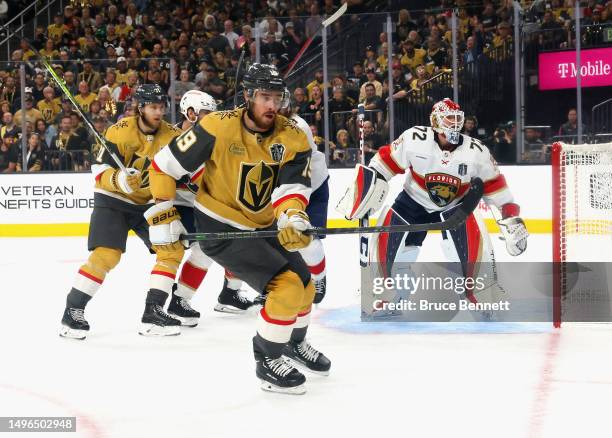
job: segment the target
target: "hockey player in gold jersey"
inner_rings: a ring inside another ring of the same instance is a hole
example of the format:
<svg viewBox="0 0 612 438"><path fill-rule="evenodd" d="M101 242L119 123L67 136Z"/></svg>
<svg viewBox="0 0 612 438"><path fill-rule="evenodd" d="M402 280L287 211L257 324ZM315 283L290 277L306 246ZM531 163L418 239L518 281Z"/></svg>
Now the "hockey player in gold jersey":
<svg viewBox="0 0 612 438"><path fill-rule="evenodd" d="M278 114L288 97L284 81L274 67L255 63L251 66L244 77L246 108L230 111L211 113L155 155L150 172L151 192L157 203L146 213L151 224L150 233L152 245L175 245L183 231L174 204L176 181L185 175L196 174L205 164L206 168L195 202L196 224L199 231L214 232L278 229L277 239L230 239L219 241L200 241L205 254L267 297L257 321L257 332L253 340L257 376L261 379L263 390L303 394L305 378L285 357L315 373L328 374L331 363L323 354L313 348L305 339L315 290L307 266L297 251L311 243L312 237L302 233L311 227L305 210L310 196L310 170L311 150L305 134L290 120Z"/></svg>
<svg viewBox="0 0 612 438"><path fill-rule="evenodd" d="M139 115L122 119L107 129L105 137L113 151L122 161L126 169L120 170L103 148L91 170L95 179L94 206L89 227L88 248L91 252L86 263L80 267L77 277L67 298L60 335L71 338L84 339L89 331L89 325L84 316L84 308L100 287L109 271L117 265L125 249L128 232L132 229L150 249L147 223L143 215L150 205L151 197L148 168L153 155L182 132L162 119L166 105L166 98L160 86L147 84L139 87L135 94L139 110ZM174 281L174 275L182 257L182 245L175 244L168 247L156 246L157 262L151 274L150 287L143 317L141 334L179 334L181 322L164 313L162 308Z"/></svg>

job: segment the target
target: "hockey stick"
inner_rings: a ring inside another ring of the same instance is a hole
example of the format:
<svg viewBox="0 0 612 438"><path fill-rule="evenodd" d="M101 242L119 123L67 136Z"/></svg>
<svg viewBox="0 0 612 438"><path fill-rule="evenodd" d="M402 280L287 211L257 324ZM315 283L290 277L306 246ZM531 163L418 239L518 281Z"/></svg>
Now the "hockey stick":
<svg viewBox="0 0 612 438"><path fill-rule="evenodd" d="M246 51L246 42L241 50L241 54L237 65L236 72L233 103L234 109L238 107L237 103L238 95L238 87L239 77L244 59Z"/></svg>
<svg viewBox="0 0 612 438"><path fill-rule="evenodd" d="M305 231L305 234L316 236L328 235L351 234L378 233L409 232L418 232L436 230L451 230L461 225L474 210L477 206L481 198L484 188L481 178L473 178L470 184L470 188L457 209L449 218L444 221L436 223L414 224L410 224L387 226L369 226L334 228L316 227ZM222 232L212 233L189 233L180 236L180 240L203 241L234 239L263 238L268 238L275 237L279 234L277 230Z"/></svg>
<svg viewBox="0 0 612 438"><path fill-rule="evenodd" d="M109 154L110 156L117 165L121 171L127 171L123 163L108 145L105 139L98 133L93 124L83 112L73 96L66 86L64 81L57 73L49 63L45 57L41 55L39 51L35 48L31 42L27 41L28 44L35 55L50 74L53 79L74 107L77 113L81 118L95 137L96 139Z"/></svg>
<svg viewBox="0 0 612 438"><path fill-rule="evenodd" d="M345 2L337 11L325 20L322 23L321 27L309 38L305 42L293 60L289 65L284 75L284 80L288 77L297 63L301 58L321 29L325 29L343 15L346 11L348 7L348 2Z"/></svg>
<svg viewBox="0 0 612 438"><path fill-rule="evenodd" d="M360 160L361 164L365 166L366 165L365 158L365 135L364 131L365 113L365 104L358 104L358 115L359 147L361 155ZM369 250L368 246L369 244L369 240L367 235L360 235L359 242L360 266L364 268L368 265ZM359 227L367 227L369 224L369 214L366 213L359 221Z"/></svg>

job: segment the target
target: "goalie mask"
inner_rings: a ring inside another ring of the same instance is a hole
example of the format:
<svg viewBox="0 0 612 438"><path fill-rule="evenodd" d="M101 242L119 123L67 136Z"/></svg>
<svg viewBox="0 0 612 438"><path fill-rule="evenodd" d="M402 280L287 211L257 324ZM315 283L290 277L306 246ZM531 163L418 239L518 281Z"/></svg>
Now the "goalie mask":
<svg viewBox="0 0 612 438"><path fill-rule="evenodd" d="M434 105L430 117L431 125L434 131L440 134L444 134L448 141L452 144L459 144L460 134L463 127L464 121L464 113L460 108L460 106L447 97Z"/></svg>

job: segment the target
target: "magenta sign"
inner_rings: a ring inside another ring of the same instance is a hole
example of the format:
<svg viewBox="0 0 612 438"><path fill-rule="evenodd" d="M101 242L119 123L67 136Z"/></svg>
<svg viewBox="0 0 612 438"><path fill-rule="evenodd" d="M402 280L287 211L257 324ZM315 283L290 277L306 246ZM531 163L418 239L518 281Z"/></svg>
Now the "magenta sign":
<svg viewBox="0 0 612 438"><path fill-rule="evenodd" d="M571 88L576 88L576 80L577 72L575 51L564 51L560 52L539 53L539 90L549 90ZM612 86L612 48L603 48L601 49L590 49L581 51L581 87Z"/></svg>

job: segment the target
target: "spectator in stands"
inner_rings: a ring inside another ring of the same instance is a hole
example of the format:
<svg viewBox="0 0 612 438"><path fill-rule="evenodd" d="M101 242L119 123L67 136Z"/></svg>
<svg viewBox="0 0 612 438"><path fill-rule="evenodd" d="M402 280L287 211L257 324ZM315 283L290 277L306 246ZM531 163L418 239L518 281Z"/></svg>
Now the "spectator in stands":
<svg viewBox="0 0 612 438"><path fill-rule="evenodd" d="M57 130L52 123L46 124L44 120L40 119L35 122L34 132L40 135L41 139L41 148L44 150L48 148L47 145L52 141L53 137L57 134Z"/></svg>
<svg viewBox="0 0 612 438"><path fill-rule="evenodd" d="M413 73L418 65L424 64L427 53L424 49L420 48L415 48L415 43L411 40L406 40L402 42L402 55L400 59L401 64L410 69Z"/></svg>
<svg viewBox="0 0 612 438"><path fill-rule="evenodd" d="M193 90L197 88L196 84L190 80L190 75L188 69L183 69L180 71L179 80L175 84L175 95L174 97L177 102L182 98L183 94L190 90Z"/></svg>
<svg viewBox="0 0 612 438"><path fill-rule="evenodd" d="M230 47L232 51L236 48L236 42L239 38L239 36L235 31L234 33L233 25L233 21L229 19L224 21L224 31L221 35L225 37L228 41Z"/></svg>
<svg viewBox="0 0 612 438"><path fill-rule="evenodd" d="M55 21L47 27L47 34L49 39L52 43L54 42L59 43L61 40L66 29L64 23L62 13L55 14L53 21ZM49 57L47 53L42 55Z"/></svg>
<svg viewBox="0 0 612 438"><path fill-rule="evenodd" d="M116 72L112 69L108 69L105 75L104 84L99 90L100 94L104 90L108 91L109 97L113 94L114 90L120 85L116 81ZM150 60L153 61L155 60Z"/></svg>
<svg viewBox="0 0 612 438"><path fill-rule="evenodd" d="M227 84L218 77L218 72L214 66L208 66L206 69L206 84L202 87L202 91L206 92L212 96L217 100L224 100L227 88Z"/></svg>
<svg viewBox="0 0 612 438"><path fill-rule="evenodd" d="M295 108L297 114L304 114L308 112L309 102L307 98L306 93L303 88L297 88L294 90L293 97L293 103L292 107Z"/></svg>
<svg viewBox="0 0 612 438"><path fill-rule="evenodd" d="M285 52L285 48L276 38L273 33L267 33L265 37L261 46L261 54L263 58L267 60L265 63L277 66L281 70L288 62L288 58Z"/></svg>
<svg viewBox="0 0 612 438"><path fill-rule="evenodd" d="M466 49L463 55L463 59L464 65L468 68L470 72L475 73L477 72L477 62L481 56L482 50L482 46L483 45L479 44L480 39L476 36L469 36L466 41Z"/></svg>
<svg viewBox="0 0 612 438"><path fill-rule="evenodd" d="M376 52L373 47L373 46L370 45L365 47L365 57L363 62L362 63L363 67L367 70L371 65L377 65L377 61Z"/></svg>
<svg viewBox="0 0 612 438"><path fill-rule="evenodd" d="M577 123L577 111L575 108L571 108L568 112L567 117L567 122L566 122L560 126L558 133L559 136L569 137L573 137L577 136L578 130ZM584 124L582 124L582 133L585 134L587 133L587 126ZM563 141L571 141L573 138L568 138Z"/></svg>
<svg viewBox="0 0 612 438"><path fill-rule="evenodd" d="M375 155L379 148L383 145L383 141L381 136L377 134L373 123L367 119L364 123L364 144L365 160L366 164L370 162L371 158Z"/></svg>
<svg viewBox="0 0 612 438"><path fill-rule="evenodd" d="M337 131L336 138L336 142L333 149L331 149L331 155L330 164L336 166L341 166L355 164L353 163L348 163L347 160L350 155L349 149L354 149L353 145L350 142L350 138L347 129L341 129Z"/></svg>
<svg viewBox="0 0 612 438"><path fill-rule="evenodd" d="M482 24L485 32L492 32L494 31L498 21L498 18L495 11L493 3L489 0L485 4L484 9L481 14L480 21Z"/></svg>
<svg viewBox="0 0 612 438"><path fill-rule="evenodd" d="M448 66L448 58L446 50L441 46L440 40L430 35L428 42L427 53L425 59L425 64L429 73L431 74L438 71L438 70Z"/></svg>
<svg viewBox="0 0 612 438"><path fill-rule="evenodd" d="M34 83L32 87L31 91L34 101L37 102L44 98L44 90L47 85L44 75L41 73L36 73L34 77Z"/></svg>
<svg viewBox="0 0 612 438"><path fill-rule="evenodd" d="M2 121L2 125L0 128L0 140L4 141L4 137L8 137L15 138L17 137L20 131L20 126L17 126L14 122L13 114L9 111L3 113Z"/></svg>
<svg viewBox="0 0 612 438"><path fill-rule="evenodd" d="M369 83L375 87L376 95L382 98L382 83L377 80L375 70L371 69L366 70L367 82L362 85L360 89L359 98L359 102L365 101L366 95L366 87Z"/></svg>
<svg viewBox="0 0 612 438"><path fill-rule="evenodd" d="M292 21L286 23L285 28L286 33L283 36L281 40L287 54L290 63L297 55L302 46L304 39L303 35L300 30L297 29Z"/></svg>
<svg viewBox="0 0 612 438"><path fill-rule="evenodd" d="M34 172L43 170L44 162L44 154L41 136L36 132L29 135L27 144L28 146L26 157L26 170L29 172ZM17 162L17 171L22 171L22 165L21 152Z"/></svg>
<svg viewBox="0 0 612 438"><path fill-rule="evenodd" d="M13 146L14 138L7 135L2 138L2 143L0 143L0 173L11 173L16 171L17 166L18 156L17 149Z"/></svg>
<svg viewBox="0 0 612 438"><path fill-rule="evenodd" d="M55 118L61 111L61 106L60 99L55 97L55 92L54 88L50 86L46 86L43 90L43 99L37 102L37 108L42 115L42 119L47 123L52 123Z"/></svg>
<svg viewBox="0 0 612 438"><path fill-rule="evenodd" d="M88 113L90 106L93 101L97 100L97 94L90 92L90 90L87 81L80 81L78 88L80 93L75 96L75 100L80 107L83 112Z"/></svg>
<svg viewBox="0 0 612 438"><path fill-rule="evenodd" d="M66 88L70 91L72 95L74 95L78 93L78 87L76 83L76 76L73 71L69 70L68 70L64 72L63 77Z"/></svg>
<svg viewBox="0 0 612 438"><path fill-rule="evenodd" d="M25 113L25 118L33 124L37 119L42 118L41 112L37 109L33 107L33 96L29 93L25 95L25 108L19 109L14 115L14 122L17 126L21 126L21 121Z"/></svg>
<svg viewBox="0 0 612 438"><path fill-rule="evenodd" d="M463 133L473 138L480 139L480 137L477 130L478 126L478 122L476 117L471 115L465 117L465 119L463 129Z"/></svg>
<svg viewBox="0 0 612 438"><path fill-rule="evenodd" d="M540 28L543 32L539 33L540 39L540 45L544 48L558 48L563 38L563 29L560 23L554 19L554 16L550 10L547 10L543 16Z"/></svg>
<svg viewBox="0 0 612 438"><path fill-rule="evenodd" d="M305 34L307 38L314 38L316 34L320 31L322 25L323 19L319 14L319 6L317 2L313 2L310 7L310 16L305 22Z"/></svg>
<svg viewBox="0 0 612 438"><path fill-rule="evenodd" d="M49 149L52 153L51 164L53 170L73 170L73 159L69 152L72 151L79 151L83 149L82 138L73 132L73 123L71 117L67 115L62 117L59 125L60 129L57 135L52 140Z"/></svg>
<svg viewBox="0 0 612 438"><path fill-rule="evenodd" d="M507 122L509 123L500 125L494 132L493 137L492 154L497 161L501 163L516 163L516 124L513 122Z"/></svg>
<svg viewBox="0 0 612 438"><path fill-rule="evenodd" d="M315 71L315 76L314 80L309 83L306 87L308 95L309 100L313 100L313 96L312 91L314 87L318 87L321 92L324 86L323 81L323 71L322 69Z"/></svg>
<svg viewBox="0 0 612 438"><path fill-rule="evenodd" d="M360 103L365 105L365 109L371 111L382 110L384 104L382 98L376 94L376 90L374 84L368 82L365 86L365 97Z"/></svg>
<svg viewBox="0 0 612 438"><path fill-rule="evenodd" d="M78 76L78 81L80 82L85 81L88 85L91 90L97 90L103 83L101 77L99 73L93 69L93 65L91 59L85 59L83 62L83 70Z"/></svg>
<svg viewBox="0 0 612 438"><path fill-rule="evenodd" d="M246 24L244 25L243 25L241 29L242 31L242 35L237 39L236 43L236 47L237 49L241 49L246 45L247 49L250 46L253 41L252 32L252 28L250 25Z"/></svg>
<svg viewBox="0 0 612 438"><path fill-rule="evenodd" d="M59 126L63 117L67 116L68 118L73 113L73 109L72 104L66 97L62 97L61 102L61 111L55 118L53 122L54 125ZM51 143L47 143L48 146Z"/></svg>
<svg viewBox="0 0 612 438"><path fill-rule="evenodd" d="M0 101L8 101L11 111L16 111L17 107L21 105L20 100L21 93L16 86L15 78L12 76L7 76L2 86L2 90L0 93Z"/></svg>
<svg viewBox="0 0 612 438"><path fill-rule="evenodd" d="M500 60L504 60L509 58L512 54L512 43L513 39L511 33L511 26L506 22L500 22L497 27L497 32L492 41L492 51L494 51L493 55L494 59Z"/></svg>
<svg viewBox="0 0 612 438"><path fill-rule="evenodd" d="M407 9L401 9L398 14L398 21L396 24L396 33L395 40L403 41L407 39L410 32L417 29L418 26L414 20L412 20L410 13Z"/></svg>

